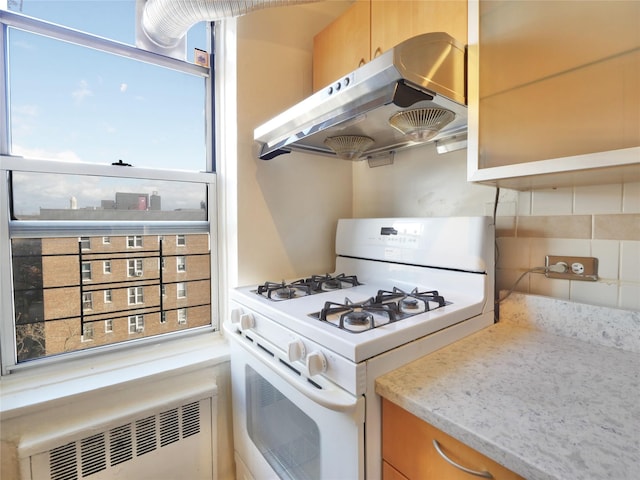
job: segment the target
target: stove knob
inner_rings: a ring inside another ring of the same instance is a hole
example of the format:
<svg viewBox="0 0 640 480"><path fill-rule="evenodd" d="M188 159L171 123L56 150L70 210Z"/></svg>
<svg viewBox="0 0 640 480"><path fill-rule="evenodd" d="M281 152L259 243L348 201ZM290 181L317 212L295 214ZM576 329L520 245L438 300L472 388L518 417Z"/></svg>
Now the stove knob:
<svg viewBox="0 0 640 480"><path fill-rule="evenodd" d="M327 368L327 362L325 357L322 353L318 351L310 352L307 357L306 362L307 368L310 376L312 376L325 372Z"/></svg>
<svg viewBox="0 0 640 480"><path fill-rule="evenodd" d="M240 317L243 313L242 309L240 308L235 308L231 310L230 315L230 320L232 324L238 324L240 321Z"/></svg>
<svg viewBox="0 0 640 480"><path fill-rule="evenodd" d="M297 339L298 340L293 340L288 344L287 351L288 361L293 362L298 360L302 360L305 357L306 351L304 344L301 340Z"/></svg>
<svg viewBox="0 0 640 480"><path fill-rule="evenodd" d="M254 316L250 313L244 313L240 315L239 324L240 322L240 330L243 331L251 329L251 328L255 327L255 321Z"/></svg>

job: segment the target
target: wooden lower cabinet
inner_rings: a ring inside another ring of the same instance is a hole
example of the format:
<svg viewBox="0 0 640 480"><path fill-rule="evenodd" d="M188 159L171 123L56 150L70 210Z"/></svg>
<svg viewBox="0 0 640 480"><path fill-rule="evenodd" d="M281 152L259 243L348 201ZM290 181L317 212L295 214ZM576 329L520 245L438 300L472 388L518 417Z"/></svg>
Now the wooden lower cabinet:
<svg viewBox="0 0 640 480"><path fill-rule="evenodd" d="M435 450L434 439L438 444L442 453L455 463L476 472L489 472L494 480L523 480L525 479L427 423L386 399L383 399L382 434L383 480L468 480L481 477L466 472L450 464Z"/></svg>

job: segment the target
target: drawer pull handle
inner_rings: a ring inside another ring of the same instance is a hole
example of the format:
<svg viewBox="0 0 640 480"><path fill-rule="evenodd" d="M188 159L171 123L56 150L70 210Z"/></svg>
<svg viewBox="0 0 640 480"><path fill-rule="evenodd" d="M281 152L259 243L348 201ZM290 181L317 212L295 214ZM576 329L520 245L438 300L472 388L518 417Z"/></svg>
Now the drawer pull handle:
<svg viewBox="0 0 640 480"><path fill-rule="evenodd" d="M447 457L441 449L440 445L436 439L433 439L433 445L438 454L447 462L453 466L463 471L468 474L484 478L492 479L494 478L490 472L486 471L478 471L472 470L460 465Z"/></svg>

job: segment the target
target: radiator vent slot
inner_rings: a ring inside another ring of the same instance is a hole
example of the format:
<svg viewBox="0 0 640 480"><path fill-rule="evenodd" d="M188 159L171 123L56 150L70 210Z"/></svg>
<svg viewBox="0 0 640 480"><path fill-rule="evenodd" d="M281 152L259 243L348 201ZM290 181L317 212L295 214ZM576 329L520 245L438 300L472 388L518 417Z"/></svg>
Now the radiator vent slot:
<svg viewBox="0 0 640 480"><path fill-rule="evenodd" d="M86 477L105 469L106 467L106 449L105 434L101 433L82 439L80 443L81 451L82 477Z"/></svg>
<svg viewBox="0 0 640 480"><path fill-rule="evenodd" d="M52 480L68 480L77 479L76 462L76 442L72 442L65 445L52 449L50 453L50 470Z"/></svg>
<svg viewBox="0 0 640 480"><path fill-rule="evenodd" d="M114 466L132 459L133 440L132 435L132 424L127 424L122 426L114 428L109 432L111 460L110 465Z"/></svg>
<svg viewBox="0 0 640 480"><path fill-rule="evenodd" d="M50 480L77 480L94 475L110 468L118 467L139 457L200 433L202 425L200 400L152 415L113 428L52 449L48 453Z"/></svg>

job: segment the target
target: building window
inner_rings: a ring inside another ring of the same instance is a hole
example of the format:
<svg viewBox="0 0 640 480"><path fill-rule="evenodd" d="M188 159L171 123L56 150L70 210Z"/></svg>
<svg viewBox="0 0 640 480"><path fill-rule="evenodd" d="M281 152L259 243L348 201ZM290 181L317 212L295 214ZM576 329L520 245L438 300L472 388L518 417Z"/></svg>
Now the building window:
<svg viewBox="0 0 640 480"><path fill-rule="evenodd" d="M112 290L110 289L108 289L104 291L104 303L111 303L112 301Z"/></svg>
<svg viewBox="0 0 640 480"><path fill-rule="evenodd" d="M144 315L134 315L128 317L129 334L142 333L144 332Z"/></svg>
<svg viewBox="0 0 640 480"><path fill-rule="evenodd" d="M142 236L138 235L134 236L127 236L127 248L140 248L144 245L143 244Z"/></svg>
<svg viewBox="0 0 640 480"><path fill-rule="evenodd" d="M128 305L140 304L144 303L143 294L143 287L129 287L128 290Z"/></svg>
<svg viewBox="0 0 640 480"><path fill-rule="evenodd" d="M104 274L110 274L111 272L111 261L109 260L107 260L103 262L103 270Z"/></svg>
<svg viewBox="0 0 640 480"><path fill-rule="evenodd" d="M161 294L162 296L166 296L166 286L167 285L163 284L161 286Z"/></svg>
<svg viewBox="0 0 640 480"><path fill-rule="evenodd" d="M90 249L90 237L80 237L80 245L82 250L86 250Z"/></svg>
<svg viewBox="0 0 640 480"><path fill-rule="evenodd" d="M142 259L128 259L128 277L139 277L143 275L143 263Z"/></svg>
<svg viewBox="0 0 640 480"><path fill-rule="evenodd" d="M87 280L91 280L92 276L91 269L91 263L89 262L83 262L81 267L82 273L82 279L83 281Z"/></svg>
<svg viewBox="0 0 640 480"><path fill-rule="evenodd" d="M186 296L186 283L182 282L178 282L180 283L177 283L177 298L185 298Z"/></svg>
<svg viewBox="0 0 640 480"><path fill-rule="evenodd" d="M178 324L182 325L187 323L187 310L186 308L182 308L177 310Z"/></svg>
<svg viewBox="0 0 640 480"><path fill-rule="evenodd" d="M176 235L176 245L179 246L186 246L186 236L184 235Z"/></svg>
<svg viewBox="0 0 640 480"><path fill-rule="evenodd" d="M176 256L177 267L177 271L180 272L185 272L186 270L186 257L184 256L178 256L177 258Z"/></svg>
<svg viewBox="0 0 640 480"><path fill-rule="evenodd" d="M109 236L103 236L102 239L103 244L107 245L110 244L111 244L111 237Z"/></svg>
<svg viewBox="0 0 640 480"><path fill-rule="evenodd" d="M82 332L81 341L83 342L88 341L92 341L94 338L94 330L93 323L85 323L82 328Z"/></svg>
<svg viewBox="0 0 640 480"><path fill-rule="evenodd" d="M105 333L112 333L113 331L113 320L111 319L107 319L109 320L105 320L104 323Z"/></svg>
<svg viewBox="0 0 640 480"><path fill-rule="evenodd" d="M82 300L83 310L92 310L93 308L93 304L92 293L90 292L86 292L82 294Z"/></svg>
<svg viewBox="0 0 640 480"><path fill-rule="evenodd" d="M166 316L166 312L162 310L160 318L160 322L161 324L165 324L167 321Z"/></svg>

